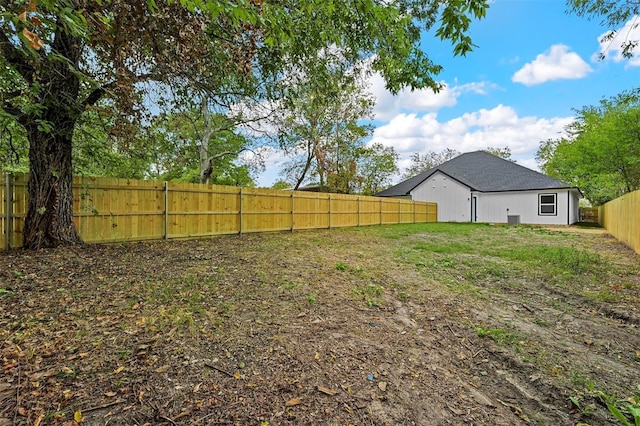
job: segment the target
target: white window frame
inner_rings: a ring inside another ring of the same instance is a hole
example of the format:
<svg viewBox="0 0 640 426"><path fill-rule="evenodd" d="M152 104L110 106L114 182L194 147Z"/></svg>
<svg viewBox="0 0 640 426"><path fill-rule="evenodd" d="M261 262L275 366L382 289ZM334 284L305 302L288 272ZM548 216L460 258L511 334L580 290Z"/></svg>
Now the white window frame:
<svg viewBox="0 0 640 426"><path fill-rule="evenodd" d="M557 207L558 193L539 193L539 201L538 205L539 207L538 216L557 216ZM543 212L543 207L548 207L553 206L553 212ZM547 201L543 202L543 197L553 197L553 202L549 202Z"/></svg>

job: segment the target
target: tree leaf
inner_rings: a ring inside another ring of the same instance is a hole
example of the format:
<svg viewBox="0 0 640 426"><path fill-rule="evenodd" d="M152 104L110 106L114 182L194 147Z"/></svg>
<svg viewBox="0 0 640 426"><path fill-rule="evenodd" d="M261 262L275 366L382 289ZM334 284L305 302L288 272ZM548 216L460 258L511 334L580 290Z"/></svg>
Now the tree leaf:
<svg viewBox="0 0 640 426"><path fill-rule="evenodd" d="M302 400L299 398L296 397L286 401L285 405L286 407L290 407L302 404Z"/></svg>

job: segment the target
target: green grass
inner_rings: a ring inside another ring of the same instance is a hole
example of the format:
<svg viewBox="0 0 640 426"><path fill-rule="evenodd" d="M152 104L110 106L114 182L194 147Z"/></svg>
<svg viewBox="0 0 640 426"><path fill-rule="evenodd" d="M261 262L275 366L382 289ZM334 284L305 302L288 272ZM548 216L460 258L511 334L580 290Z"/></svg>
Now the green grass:
<svg viewBox="0 0 640 426"><path fill-rule="evenodd" d="M562 270L579 274L589 272L600 267L602 263L601 255L586 250L573 247L569 247L542 245L534 245L532 246L524 246L503 248L494 251L489 250L490 254L505 259L530 263L537 265L545 265L554 270Z"/></svg>
<svg viewBox="0 0 640 426"><path fill-rule="evenodd" d="M511 332L506 331L500 328L490 328L476 327L476 332L479 337L487 337L495 341L499 345L518 345L520 341L517 335Z"/></svg>
<svg viewBox="0 0 640 426"><path fill-rule="evenodd" d="M365 284L352 289L351 293L358 299L363 300L368 307L376 307L384 305L383 293L383 289L380 285L372 284Z"/></svg>
<svg viewBox="0 0 640 426"><path fill-rule="evenodd" d="M438 253L468 253L474 251L474 247L469 244L454 241L447 244L443 244L440 242L432 242L428 241L426 242L420 242L414 245L413 248L415 250Z"/></svg>

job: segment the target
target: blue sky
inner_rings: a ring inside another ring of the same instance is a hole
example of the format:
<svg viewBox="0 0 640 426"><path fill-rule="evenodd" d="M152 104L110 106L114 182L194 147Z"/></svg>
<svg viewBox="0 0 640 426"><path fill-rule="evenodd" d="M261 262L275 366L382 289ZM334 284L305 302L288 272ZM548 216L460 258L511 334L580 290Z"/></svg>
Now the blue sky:
<svg viewBox="0 0 640 426"><path fill-rule="evenodd" d="M466 152L492 147L510 147L513 157L519 164L536 169L535 154L541 140L560 137L564 127L573 121L573 109L596 104L603 98L612 96L640 85L640 53L629 61L619 56L619 39L604 47L599 41L608 28L601 26L599 20L590 20L566 13L566 3L561 0L497 0L492 3L485 19L472 23L470 34L477 48L465 57L453 57L450 43L437 40L429 34L423 35L423 48L433 61L445 67L437 79L447 86L438 95L429 90L404 91L395 96L385 91L382 79L376 75L372 79L371 91L378 101L374 110L376 128L370 141L394 147L400 157L399 166L401 171L409 165L409 156L414 152L440 151L451 148ZM276 154L267 160L267 171L258 178L259 186L271 186L278 178L278 170L283 158ZM620 35L640 39L640 27L629 31L628 27L619 29ZM597 60L596 55L602 51L606 54L605 60Z"/></svg>

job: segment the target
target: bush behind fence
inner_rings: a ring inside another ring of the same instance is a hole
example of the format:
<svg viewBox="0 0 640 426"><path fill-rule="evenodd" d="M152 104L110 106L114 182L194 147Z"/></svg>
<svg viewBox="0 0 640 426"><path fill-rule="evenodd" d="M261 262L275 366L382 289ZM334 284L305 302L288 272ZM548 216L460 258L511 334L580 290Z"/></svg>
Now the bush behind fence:
<svg viewBox="0 0 640 426"><path fill-rule="evenodd" d="M437 222L437 205L433 203L365 196L233 187L227 186L95 177L74 177L74 222L85 242L92 243L168 239L194 238L226 234L361 226L385 224ZM2 230L0 249L17 248L22 245L22 230L27 207L27 174L2 174L0 176L0 190L2 202L0 209L0 226Z"/></svg>

